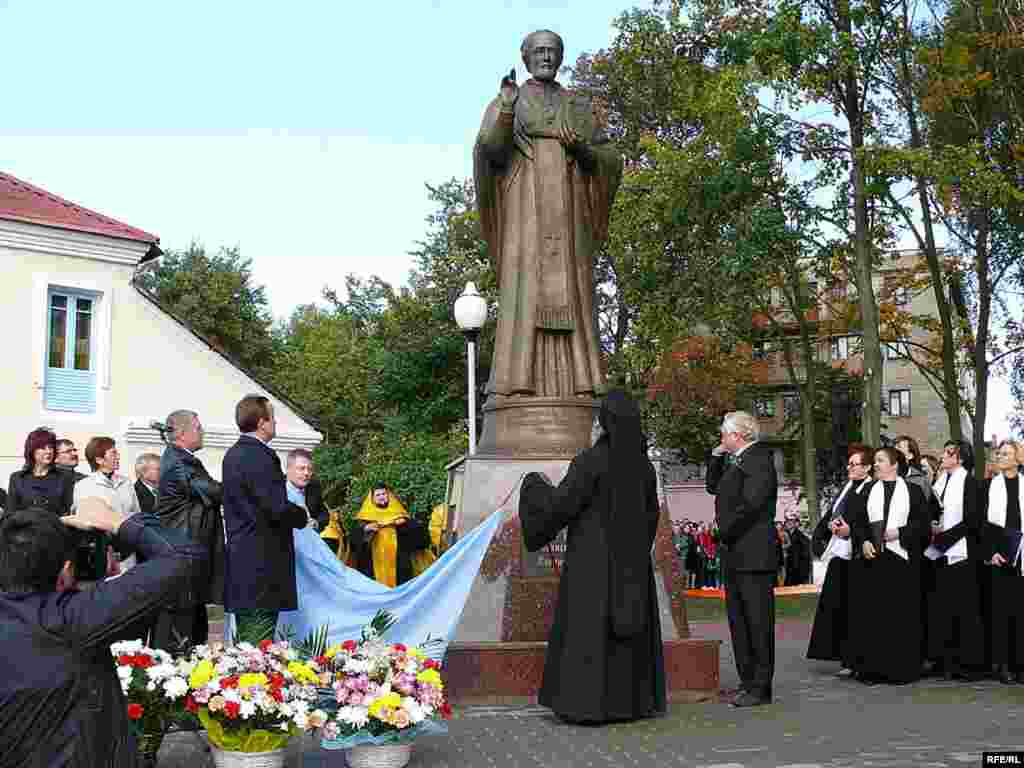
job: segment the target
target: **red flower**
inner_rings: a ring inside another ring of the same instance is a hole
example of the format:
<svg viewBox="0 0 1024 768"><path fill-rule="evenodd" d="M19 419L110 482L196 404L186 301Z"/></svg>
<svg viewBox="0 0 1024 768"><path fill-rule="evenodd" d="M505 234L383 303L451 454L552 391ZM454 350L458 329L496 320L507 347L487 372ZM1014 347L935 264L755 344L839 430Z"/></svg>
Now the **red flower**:
<svg viewBox="0 0 1024 768"><path fill-rule="evenodd" d="M238 682L238 676L230 676L223 679L220 684L222 689L229 689L237 688Z"/></svg>
<svg viewBox="0 0 1024 768"><path fill-rule="evenodd" d="M146 669L155 665L155 661L149 656L142 654L135 655L135 666L142 669Z"/></svg>
<svg viewBox="0 0 1024 768"><path fill-rule="evenodd" d="M224 706L224 712L229 719L233 719L237 718L240 712L240 703L232 701L227 701Z"/></svg>
<svg viewBox="0 0 1024 768"><path fill-rule="evenodd" d="M194 714L198 712L199 708L198 704L195 701L189 693L184 702L185 707L189 712Z"/></svg>
<svg viewBox="0 0 1024 768"><path fill-rule="evenodd" d="M269 692L270 696L277 702L284 702L284 696L279 687L272 687Z"/></svg>
<svg viewBox="0 0 1024 768"><path fill-rule="evenodd" d="M279 672L275 672L270 675L269 680L269 685L272 687L282 687L285 683L284 675Z"/></svg>
<svg viewBox="0 0 1024 768"><path fill-rule="evenodd" d="M259 642L259 646L260 650L266 652L271 646L273 642L269 639L265 639Z"/></svg>
<svg viewBox="0 0 1024 768"><path fill-rule="evenodd" d="M393 646L394 650L400 653L405 653L407 650L406 646L402 644L394 644Z"/></svg>
<svg viewBox="0 0 1024 768"><path fill-rule="evenodd" d="M347 640L342 643L342 648L348 652L352 652L356 650L357 646L356 642L352 640Z"/></svg>
<svg viewBox="0 0 1024 768"><path fill-rule="evenodd" d="M450 719L452 715L452 710L449 703L446 701L444 701L441 706L439 710L442 718L446 720Z"/></svg>
<svg viewBox="0 0 1024 768"><path fill-rule="evenodd" d="M127 714L130 720L137 720L142 717L144 710L140 704L136 703L129 703L127 709Z"/></svg>
<svg viewBox="0 0 1024 768"><path fill-rule="evenodd" d="M426 669L441 670L441 665L437 661L430 659L424 660L424 666Z"/></svg>
<svg viewBox="0 0 1024 768"><path fill-rule="evenodd" d="M132 665L133 657L128 655L123 654L118 656L117 660L117 664L120 666Z"/></svg>

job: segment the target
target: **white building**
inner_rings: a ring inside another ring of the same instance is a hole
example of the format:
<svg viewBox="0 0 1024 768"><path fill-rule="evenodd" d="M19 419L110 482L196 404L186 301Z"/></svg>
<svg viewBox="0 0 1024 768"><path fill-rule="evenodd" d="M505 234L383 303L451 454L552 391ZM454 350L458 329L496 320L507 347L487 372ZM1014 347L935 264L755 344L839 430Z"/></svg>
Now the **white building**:
<svg viewBox="0 0 1024 768"><path fill-rule="evenodd" d="M279 432L272 445L282 456L294 447L314 448L322 437L299 413L295 406L260 382L162 308L154 297L136 286L133 277L161 254L157 237L67 201L9 175L0 173L0 263L6 276L0 283L0 327L5 328L5 370L0 390L0 481L5 486L10 473L22 467L24 438L33 429L43 425L76 442L86 472L84 446L92 436L109 436L117 442L124 474L132 475L137 454L163 450L160 434L149 426L180 407L198 412L205 429L205 447L199 455L210 473L219 478L223 454L239 437L234 421L234 405L247 393L265 394L273 401Z"/></svg>

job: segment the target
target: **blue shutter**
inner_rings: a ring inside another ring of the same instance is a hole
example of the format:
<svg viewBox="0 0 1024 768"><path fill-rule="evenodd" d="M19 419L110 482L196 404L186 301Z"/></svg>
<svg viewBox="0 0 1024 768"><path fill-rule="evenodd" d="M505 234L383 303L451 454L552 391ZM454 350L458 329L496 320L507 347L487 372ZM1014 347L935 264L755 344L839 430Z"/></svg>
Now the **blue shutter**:
<svg viewBox="0 0 1024 768"><path fill-rule="evenodd" d="M94 311L96 300L94 296L78 295L63 291L51 291L48 296L47 309L47 354L44 390L44 405L47 410L82 413L95 413L96 407L97 380L95 369L95 323L91 321L89 329L89 370L76 370L74 366L77 314L77 302L79 298L89 300ZM64 359L55 367L50 359L51 306L54 293L67 297L67 308L65 326Z"/></svg>

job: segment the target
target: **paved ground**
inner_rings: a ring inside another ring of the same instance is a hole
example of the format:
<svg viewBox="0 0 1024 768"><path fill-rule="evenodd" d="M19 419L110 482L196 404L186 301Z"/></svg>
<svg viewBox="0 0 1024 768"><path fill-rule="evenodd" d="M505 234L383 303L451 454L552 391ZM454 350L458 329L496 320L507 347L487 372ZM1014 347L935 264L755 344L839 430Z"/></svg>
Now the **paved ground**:
<svg viewBox="0 0 1024 768"><path fill-rule="evenodd" d="M867 686L834 676L838 665L808 662L803 658L809 633L807 622L791 621L777 624L776 704L741 711L728 706L724 695L737 684L726 628L723 624L693 624L694 635L722 639L722 700L718 703L673 705L665 717L639 723L595 728L565 726L538 707L466 709L450 725L450 734L417 741L410 768L501 768L679 766L702 768L820 768L928 766L980 766L982 750L1024 748L1024 686L1003 686L994 682L970 684L928 680L909 686ZM169 738L160 753L160 768L204 768L212 764L195 734L176 734ZM345 766L340 753L326 753L308 741L302 749L293 749L288 768Z"/></svg>

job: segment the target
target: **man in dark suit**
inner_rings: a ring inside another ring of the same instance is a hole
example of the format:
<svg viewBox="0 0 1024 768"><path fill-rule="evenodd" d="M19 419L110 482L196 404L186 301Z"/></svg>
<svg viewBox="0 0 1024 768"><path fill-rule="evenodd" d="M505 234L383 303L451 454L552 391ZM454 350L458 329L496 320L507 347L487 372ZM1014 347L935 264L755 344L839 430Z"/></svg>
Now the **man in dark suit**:
<svg viewBox="0 0 1024 768"><path fill-rule="evenodd" d="M276 423L272 403L263 395L247 395L236 405L236 422L242 436L228 451L223 461L224 517L226 540L225 610L235 614L237 637L254 643L273 638L279 612L297 609L293 530L306 527L308 518L306 510L288 500L285 477L279 457L268 444L276 435Z"/></svg>
<svg viewBox="0 0 1024 768"><path fill-rule="evenodd" d="M786 556L786 571L785 586L795 586L809 583L811 579L812 564L811 549L811 541L799 527L800 521L799 514L791 513L786 516L785 527L790 537L790 547Z"/></svg>
<svg viewBox="0 0 1024 768"><path fill-rule="evenodd" d="M755 417L743 410L726 414L721 430L721 444L715 448L709 461L706 482L708 492L716 496L715 505L720 538L721 558L728 616L734 654L741 683L741 691L733 702L734 706L743 707L771 703L774 666L774 582L778 564L774 520L776 512L777 477L772 450L757 441L760 428Z"/></svg>
<svg viewBox="0 0 1024 768"><path fill-rule="evenodd" d="M134 487L141 511L145 514L154 513L159 495L160 471L160 465L161 457L154 453L142 453L137 457L135 465L135 473L137 478Z"/></svg>
<svg viewBox="0 0 1024 768"><path fill-rule="evenodd" d="M154 511L163 527L183 531L193 541L205 547L207 556L203 563L194 566L189 588L178 593L165 610L158 615L151 633L150 646L170 651L181 651L193 645L205 644L208 639L207 603L220 604L223 599L223 527L221 515L222 486L209 473L195 454L203 448L204 432L199 417L194 411L181 409L170 413L166 420L166 438L169 443L160 460L158 498Z"/></svg>

